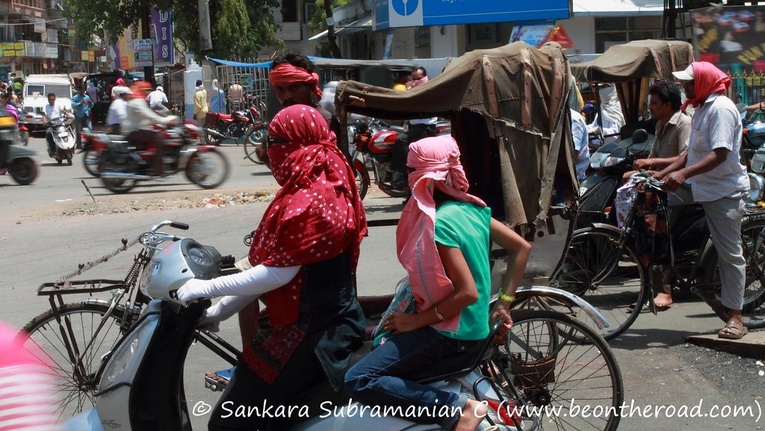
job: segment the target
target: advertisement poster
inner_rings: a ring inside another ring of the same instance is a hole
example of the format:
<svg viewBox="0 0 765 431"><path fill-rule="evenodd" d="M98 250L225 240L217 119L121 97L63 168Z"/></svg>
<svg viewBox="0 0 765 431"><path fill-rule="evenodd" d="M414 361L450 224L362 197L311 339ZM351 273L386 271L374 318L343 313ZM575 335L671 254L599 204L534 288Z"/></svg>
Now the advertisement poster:
<svg viewBox="0 0 765 431"><path fill-rule="evenodd" d="M171 17L171 13L152 9L151 14L151 37L154 42L154 63L155 67L169 66L174 64L173 51L173 37Z"/></svg>
<svg viewBox="0 0 765 431"><path fill-rule="evenodd" d="M694 48L698 51L700 60L707 61L716 65L720 68L733 74L752 73L765 73L765 6L725 6L692 10L691 15Z"/></svg>

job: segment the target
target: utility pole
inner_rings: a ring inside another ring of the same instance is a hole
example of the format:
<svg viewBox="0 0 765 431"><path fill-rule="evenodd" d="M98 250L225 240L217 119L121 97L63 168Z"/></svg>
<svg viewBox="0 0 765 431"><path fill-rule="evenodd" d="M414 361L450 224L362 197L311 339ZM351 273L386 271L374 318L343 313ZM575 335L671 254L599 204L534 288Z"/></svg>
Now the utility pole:
<svg viewBox="0 0 765 431"><path fill-rule="evenodd" d="M141 37L144 39L151 39L151 9L146 2L142 2L141 21ZM150 66L144 66L144 80L145 80L153 85L155 85L154 73L154 68L153 64ZM152 58L152 63L153 63L153 56Z"/></svg>

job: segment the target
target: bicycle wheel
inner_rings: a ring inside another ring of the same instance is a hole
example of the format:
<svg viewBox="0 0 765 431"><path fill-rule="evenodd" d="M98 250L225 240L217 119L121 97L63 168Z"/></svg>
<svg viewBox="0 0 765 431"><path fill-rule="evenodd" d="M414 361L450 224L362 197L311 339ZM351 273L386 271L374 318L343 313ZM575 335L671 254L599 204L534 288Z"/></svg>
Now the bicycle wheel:
<svg viewBox="0 0 765 431"><path fill-rule="evenodd" d="M124 309L116 307L105 321L103 320L108 310L107 304L83 302L63 305L58 311L61 324L52 310L43 313L33 319L24 327L20 336L26 337L24 346L32 346L31 350L39 357L40 362L50 367L58 380L56 398L58 405L59 419L69 418L95 405L94 393L97 387L102 355L109 353L130 326L130 322L125 321ZM76 366L77 358L81 358L80 365Z"/></svg>
<svg viewBox="0 0 765 431"><path fill-rule="evenodd" d="M744 289L744 297L743 314L745 325L751 329L765 328L765 276L765 215L758 214L753 216L744 216L741 232L743 252L746 259L746 279ZM712 249L707 254L707 258L700 268L710 269L704 273L702 284L715 286L715 294L719 301L720 295L720 278L718 264L718 258L716 250L712 244ZM727 321L727 314L717 314L722 320Z"/></svg>
<svg viewBox="0 0 765 431"><path fill-rule="evenodd" d="M497 356L493 360L511 379L513 385L530 410L541 416L540 430L614 430L618 427L620 407L624 400L623 381L618 363L605 340L581 321L554 311L530 310L512 310L511 315L514 322L506 343L499 347Z"/></svg>
<svg viewBox="0 0 765 431"><path fill-rule="evenodd" d="M583 314L582 320L606 339L610 340L624 332L638 317L641 305L646 301L646 280L643 268L639 263L636 255L628 245L620 246L620 234L610 229L597 227L588 227L575 230L562 267L555 281L559 287L581 296L600 311L611 325L605 329L600 329ZM629 307L636 303L634 311Z"/></svg>
<svg viewBox="0 0 765 431"><path fill-rule="evenodd" d="M249 130L244 140L244 147L245 157L254 163L258 164L262 164L264 163L258 156L256 151L263 143L266 137L266 128L254 126Z"/></svg>

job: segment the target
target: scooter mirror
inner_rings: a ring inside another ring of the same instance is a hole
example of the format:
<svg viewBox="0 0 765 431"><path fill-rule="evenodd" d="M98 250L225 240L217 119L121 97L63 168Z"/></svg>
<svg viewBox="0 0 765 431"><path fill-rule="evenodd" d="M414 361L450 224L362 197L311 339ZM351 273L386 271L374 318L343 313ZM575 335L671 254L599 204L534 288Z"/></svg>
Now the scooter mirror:
<svg viewBox="0 0 765 431"><path fill-rule="evenodd" d="M647 141L649 136L646 130L641 128L634 131L632 135L632 145L637 144L639 144Z"/></svg>

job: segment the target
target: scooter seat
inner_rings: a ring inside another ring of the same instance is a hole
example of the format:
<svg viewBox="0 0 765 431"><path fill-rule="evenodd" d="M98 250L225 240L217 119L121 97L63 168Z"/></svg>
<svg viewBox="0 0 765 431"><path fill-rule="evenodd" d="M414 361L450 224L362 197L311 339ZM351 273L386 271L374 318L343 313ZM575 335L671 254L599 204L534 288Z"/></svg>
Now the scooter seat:
<svg viewBox="0 0 765 431"><path fill-rule="evenodd" d="M503 319L498 319L491 328L489 335L484 341L465 351L461 354L445 360L439 361L426 369L405 378L416 381L423 384L464 376L491 358L493 351L492 347L496 336L503 323Z"/></svg>

